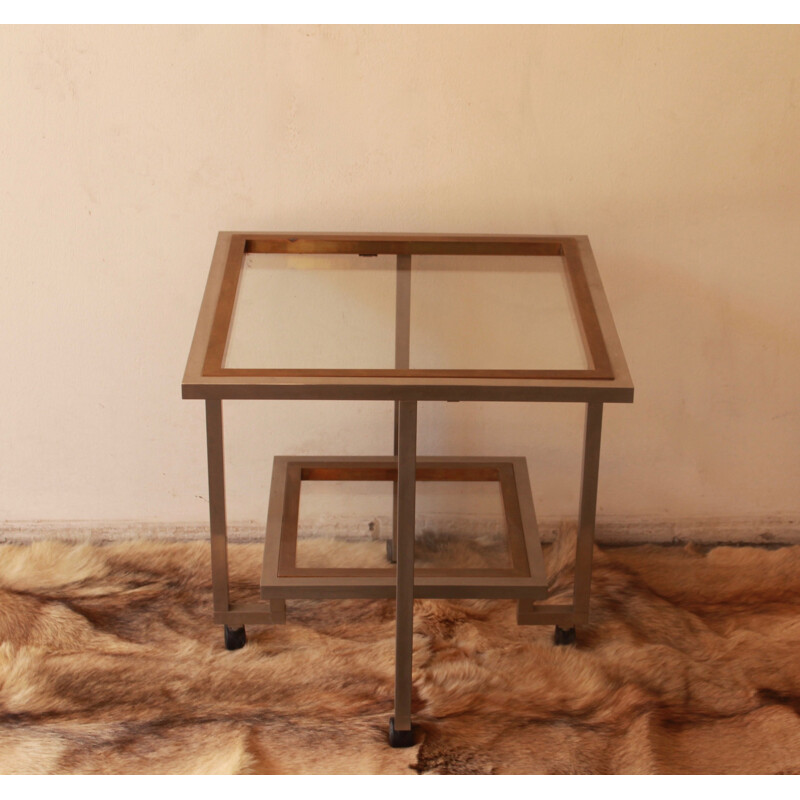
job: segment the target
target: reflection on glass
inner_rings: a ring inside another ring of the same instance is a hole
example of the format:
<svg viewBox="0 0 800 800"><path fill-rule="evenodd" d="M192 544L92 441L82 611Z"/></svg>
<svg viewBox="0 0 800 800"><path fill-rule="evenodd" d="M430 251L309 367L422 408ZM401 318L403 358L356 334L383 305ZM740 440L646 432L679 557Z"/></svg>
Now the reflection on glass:
<svg viewBox="0 0 800 800"><path fill-rule="evenodd" d="M410 297L407 313L400 316L400 326L409 325L409 368L429 370L556 370L589 368L563 257L557 256L444 256L416 255L411 258ZM248 254L243 261L223 366L227 368L361 370L395 368L397 281L395 255L364 257L353 254Z"/></svg>
<svg viewBox="0 0 800 800"><path fill-rule="evenodd" d="M588 367L580 326L576 315L563 259L559 256L417 256L412 260L410 330L410 368L417 369L513 369L519 370L584 369Z"/></svg>
<svg viewBox="0 0 800 800"><path fill-rule="evenodd" d="M224 368L307 369L390 369L394 367L395 256L361 257L357 255L247 254L242 267L224 361Z"/></svg>
<svg viewBox="0 0 800 800"><path fill-rule="evenodd" d="M309 481L301 483L296 567L387 568L385 541L392 537L392 483L388 481ZM511 564L506 539L507 533L500 484L495 482L419 481L417 485L415 565L419 568L509 568Z"/></svg>

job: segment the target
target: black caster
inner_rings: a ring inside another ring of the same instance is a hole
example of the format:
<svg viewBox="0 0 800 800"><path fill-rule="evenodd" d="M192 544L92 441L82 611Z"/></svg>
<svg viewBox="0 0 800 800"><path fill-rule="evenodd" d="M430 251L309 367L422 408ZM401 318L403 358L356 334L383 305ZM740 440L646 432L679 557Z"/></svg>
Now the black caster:
<svg viewBox="0 0 800 800"><path fill-rule="evenodd" d="M392 748L404 748L414 746L414 737L413 730L401 731L394 730L394 717L391 717L389 721L389 743Z"/></svg>
<svg viewBox="0 0 800 800"><path fill-rule="evenodd" d="M554 641L555 645L570 645L576 643L576 632L574 626L566 630L556 625L554 635Z"/></svg>
<svg viewBox="0 0 800 800"><path fill-rule="evenodd" d="M247 640L245 627L243 626L237 629L232 629L226 625L224 627L224 638L226 650L235 650L243 648L245 645Z"/></svg>
<svg viewBox="0 0 800 800"><path fill-rule="evenodd" d="M387 560L391 563L396 563L396 559L394 555L393 540L389 539L386 543L386 552Z"/></svg>

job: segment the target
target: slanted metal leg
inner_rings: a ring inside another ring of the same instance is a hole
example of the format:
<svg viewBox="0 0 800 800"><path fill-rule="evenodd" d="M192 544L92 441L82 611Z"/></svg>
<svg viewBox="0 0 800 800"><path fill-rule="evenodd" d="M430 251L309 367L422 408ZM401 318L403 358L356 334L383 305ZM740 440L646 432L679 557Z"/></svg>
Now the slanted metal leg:
<svg viewBox="0 0 800 800"><path fill-rule="evenodd" d="M411 256L398 254L396 265L396 298L395 321L395 369L408 369L410 354L410 315L411 293ZM398 507L397 498L398 485L396 481L394 487L392 543L387 543L387 557L390 562L396 563L398 543L397 511ZM394 445L393 454L397 457L399 450L399 412L400 402L394 401ZM416 421L414 434L416 439Z"/></svg>
<svg viewBox="0 0 800 800"><path fill-rule="evenodd" d="M225 625L225 644L228 649L238 649L244 646L246 638L243 616L257 624L285 624L285 600L278 598L270 599L268 612L264 605L230 604L224 466L224 453L222 401L218 399L206 399L206 420L211 552L212 589L214 617L217 622Z"/></svg>
<svg viewBox="0 0 800 800"><path fill-rule="evenodd" d="M396 567L396 664L394 716L390 722L390 743L397 748L414 744L411 727L411 711L413 624L416 466L416 439L417 403L413 401L401 401L398 405L398 457L397 516L395 528L397 532Z"/></svg>
<svg viewBox="0 0 800 800"><path fill-rule="evenodd" d="M397 510L398 506L397 497L397 481L395 480L393 486L392 536L391 543L387 542L387 558L392 563L396 563L397 543ZM398 454L398 426L399 404L396 400L394 403L394 437L393 454L396 458Z"/></svg>
<svg viewBox="0 0 800 800"><path fill-rule="evenodd" d="M588 623L590 596L592 563L594 540L603 403L588 403L586 409L580 503L576 552L573 603L569 605L552 605L538 606L527 600L518 600L517 624L542 625L556 625L555 638L556 644L569 644L575 641L575 625Z"/></svg>
<svg viewBox="0 0 800 800"><path fill-rule="evenodd" d="M226 511L225 494L222 401L218 399L206 399L206 420L210 523L211 558L213 605L215 614L229 612L229 600Z"/></svg>
<svg viewBox="0 0 800 800"><path fill-rule="evenodd" d="M577 540L573 602L575 613L575 621L579 624L587 623L589 616L590 593L596 512L603 403L588 403L586 411L585 433L580 506Z"/></svg>

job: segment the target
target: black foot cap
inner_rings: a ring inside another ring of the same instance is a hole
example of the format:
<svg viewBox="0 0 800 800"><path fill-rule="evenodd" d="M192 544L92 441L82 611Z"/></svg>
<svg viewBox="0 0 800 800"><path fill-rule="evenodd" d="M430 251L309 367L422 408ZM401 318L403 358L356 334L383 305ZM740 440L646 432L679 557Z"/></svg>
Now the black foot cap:
<svg viewBox="0 0 800 800"><path fill-rule="evenodd" d="M391 563L397 563L394 555L393 540L389 539L386 543L386 552L387 560Z"/></svg>
<svg viewBox="0 0 800 800"><path fill-rule="evenodd" d="M576 635L575 626L565 630L556 625L554 635L554 641L555 645L570 645L576 643Z"/></svg>
<svg viewBox="0 0 800 800"><path fill-rule="evenodd" d="M243 626L237 629L232 629L226 625L224 627L224 635L225 647L229 650L235 650L243 648L245 645L247 640L245 627Z"/></svg>
<svg viewBox="0 0 800 800"><path fill-rule="evenodd" d="M394 717L391 717L389 721L389 743L392 748L404 748L414 746L414 735L413 730L395 730L394 725Z"/></svg>

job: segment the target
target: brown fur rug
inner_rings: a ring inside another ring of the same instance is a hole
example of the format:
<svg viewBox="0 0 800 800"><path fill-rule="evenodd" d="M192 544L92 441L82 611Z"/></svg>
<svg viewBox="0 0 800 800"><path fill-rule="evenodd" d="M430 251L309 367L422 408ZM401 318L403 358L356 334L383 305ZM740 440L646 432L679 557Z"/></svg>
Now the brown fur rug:
<svg viewBox="0 0 800 800"><path fill-rule="evenodd" d="M554 647L551 627L517 627L513 601L415 602L414 715L418 726L417 745L407 750L392 750L385 741L393 691L393 603L388 601L288 601L286 626L249 627L246 648L230 653L223 648L221 628L211 623L209 547L206 543L129 542L98 547L54 542L0 546L0 773L799 773L800 762L800 549L630 547L596 550L591 625L581 631L578 647ZM257 583L262 550L259 545L232 545L230 560L236 594L244 597ZM573 537L565 535L546 554L557 602L564 602L570 590ZM353 544L355 561L382 558L382 542Z"/></svg>

